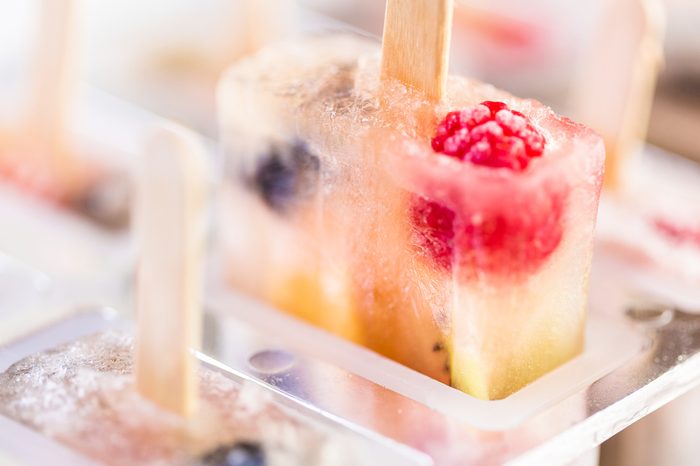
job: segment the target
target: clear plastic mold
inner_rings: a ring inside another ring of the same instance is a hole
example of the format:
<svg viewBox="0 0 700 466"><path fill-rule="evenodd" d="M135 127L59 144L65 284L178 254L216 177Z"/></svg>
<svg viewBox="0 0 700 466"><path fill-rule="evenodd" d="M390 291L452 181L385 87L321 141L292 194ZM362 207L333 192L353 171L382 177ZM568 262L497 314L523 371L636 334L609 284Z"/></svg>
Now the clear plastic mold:
<svg viewBox="0 0 700 466"><path fill-rule="evenodd" d="M631 159L626 169L626 178L621 190L602 197L597 240L601 258L605 258L607 268L611 274L632 284L646 301L651 302L657 319L667 320L676 315L674 309L683 309L684 330L675 332L674 337L669 337L669 346L674 341L682 345L697 340L697 322L700 317L700 189L700 168L698 164L651 146L646 146L640 157ZM690 433L697 420L697 408L700 401L700 390L696 389L616 436L601 451L601 465L631 465L648 466L662 463L687 466L696 464L700 449ZM655 360L666 361L675 357L685 361L686 355L660 353ZM611 291L616 285L609 285Z"/></svg>
<svg viewBox="0 0 700 466"><path fill-rule="evenodd" d="M207 295L203 362L269 389L280 402L296 406L377 444L391 459L396 451L401 462L411 458L418 464L452 465L529 464L563 464L596 460L582 457L608 438L700 384L700 317L687 308L649 293L644 280L631 279L626 272L629 268L599 243L594 257L586 338L583 354L503 400L489 401L479 400L369 351L232 291L216 271L222 272L213 258ZM0 451L27 464L41 464L51 457L54 464L91 464L72 450L4 417L0 417ZM27 338L15 338L0 349L0 370L32 353L88 333L114 326L114 322L92 312L59 323ZM13 278L6 282L14 294L5 295L7 306L28 306L42 294L33 292L51 282L43 272L6 260L2 273ZM62 309L75 309L87 292L99 296L99 289L82 289L82 295L71 295ZM26 449L19 446L35 444L46 448ZM644 278L645 269L636 270ZM69 290L61 283L57 289Z"/></svg>
<svg viewBox="0 0 700 466"><path fill-rule="evenodd" d="M370 431L359 428L268 387L262 382L224 365L200 353L200 409L195 417L187 421L160 410L137 395L133 387L131 373L131 337L126 325L109 318L109 312L92 312L62 322L41 332L0 349L0 379L0 450L27 464L51 463L81 466L93 464L176 465L211 465L226 464L227 455L260 455L266 465L370 465L374 464L427 466L433 463L427 455Z"/></svg>

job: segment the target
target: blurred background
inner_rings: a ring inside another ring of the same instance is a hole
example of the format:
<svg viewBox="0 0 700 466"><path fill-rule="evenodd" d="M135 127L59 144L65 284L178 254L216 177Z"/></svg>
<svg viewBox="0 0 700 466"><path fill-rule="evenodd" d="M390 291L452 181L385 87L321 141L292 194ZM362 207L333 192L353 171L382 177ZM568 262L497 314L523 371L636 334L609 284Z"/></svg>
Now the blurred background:
<svg viewBox="0 0 700 466"><path fill-rule="evenodd" d="M84 79L91 84L161 115L181 121L212 137L216 134L214 96L217 77L230 62L268 42L299 31L328 26L329 22L318 17L319 13L380 38L382 28L384 0L159 0L123 0L118 2L84 1L81 5L81 61ZM566 115L569 111L571 89L583 56L600 28L606 0L592 0L585 2L563 2L555 0L457 0L452 48L451 72L471 75L522 96L538 98ZM660 0L665 4L667 23L664 45L665 60L654 98L648 137L650 142L668 150L700 161L700 145L697 135L700 125L700 2L696 0ZM19 84L28 67L26 61L36 27L37 0L4 0L0 5L0 80Z"/></svg>
<svg viewBox="0 0 700 466"><path fill-rule="evenodd" d="M330 29L351 29L377 38L381 36L385 2L380 0L139 0L106 1L86 0L80 2L78 35L81 81L154 113L190 126L213 139L217 134L215 95L217 81L228 65L265 44L304 31ZM666 25L662 44L664 60L653 96L647 140L652 144L700 163L700 0L589 0L584 2L553 0L456 0L450 71L475 77L521 96L539 99L565 116L575 113L572 97L579 83L586 60L595 50L601 31L630 26L625 14L609 23L609 5L662 5ZM0 117L13 114L13 110L24 103L32 49L37 30L40 0L4 0L0 2ZM600 78L617 75L613 65L594 70ZM640 442L634 442L633 450L644 451ZM33 248L33 242L12 240ZM697 426L697 416L691 410L693 425ZM105 254L98 257L104 267ZM681 425L674 415L671 422Z"/></svg>

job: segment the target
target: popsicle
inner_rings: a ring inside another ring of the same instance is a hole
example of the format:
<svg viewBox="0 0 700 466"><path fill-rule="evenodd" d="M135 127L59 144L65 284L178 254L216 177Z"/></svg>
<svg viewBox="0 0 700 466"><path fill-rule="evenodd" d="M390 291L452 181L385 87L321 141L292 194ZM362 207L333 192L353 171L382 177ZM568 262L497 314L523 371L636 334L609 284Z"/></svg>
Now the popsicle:
<svg viewBox="0 0 700 466"><path fill-rule="evenodd" d="M348 36L319 36L272 46L231 66L220 82L218 100L226 178L221 213L221 243L230 283L300 317L478 397L503 398L581 351L593 233L604 160L603 143L593 132L556 114L536 101L518 99L489 85L450 75L441 101L435 101L433 93L409 87L394 79L381 78L377 46L367 40Z"/></svg>
<svg viewBox="0 0 700 466"><path fill-rule="evenodd" d="M113 176L97 162L86 157L87 153L96 150L82 148L70 133L69 122L73 113L77 95L79 62L78 51L79 16L81 3L77 0L45 0L40 3L37 35L30 61L31 67L25 90L25 103L13 128L3 128L0 137L0 178L17 184L27 191L38 195L47 200L75 208L103 223L112 226L123 225L127 219L124 177Z"/></svg>
<svg viewBox="0 0 700 466"><path fill-rule="evenodd" d="M700 258L697 238L700 198L696 187L700 176L694 163L689 163L676 155L644 143L649 114L654 96L656 78L663 64L663 42L666 28L665 5L659 0L618 0L605 5L596 38L589 46L573 91L573 112L603 136L608 150L606 165L606 181L607 193L600 212L597 240L607 253L617 257L631 270L625 275L648 293L660 294L682 306L694 307L697 301L700 281Z"/></svg>
<svg viewBox="0 0 700 466"><path fill-rule="evenodd" d="M74 98L76 83L76 49L75 45L77 2L73 0L61 0L57 2L42 2L32 66L27 91L27 104L23 121L9 146L4 148L0 155L4 172L49 197L62 198L70 195L66 190L73 187L78 179L82 179L66 146L66 122L71 102Z"/></svg>
<svg viewBox="0 0 700 466"><path fill-rule="evenodd" d="M603 136L607 150L606 173L606 187L618 190L624 188L625 180L631 158L640 151L646 135L657 76L663 63L663 41L665 25L664 5L658 0L617 0L604 4L600 25L593 39L586 49L572 89L572 111L576 118L593 128Z"/></svg>
<svg viewBox="0 0 700 466"><path fill-rule="evenodd" d="M212 367L202 368L198 373L198 411L191 417L186 418L159 407L140 395L134 387L133 340L128 334L107 331L22 359L0 375L0 413L39 431L87 457L106 465L195 465L208 466L241 465L338 465L369 464L363 453L350 451L351 442L327 428L317 425L282 407L261 387L253 383L241 383Z"/></svg>

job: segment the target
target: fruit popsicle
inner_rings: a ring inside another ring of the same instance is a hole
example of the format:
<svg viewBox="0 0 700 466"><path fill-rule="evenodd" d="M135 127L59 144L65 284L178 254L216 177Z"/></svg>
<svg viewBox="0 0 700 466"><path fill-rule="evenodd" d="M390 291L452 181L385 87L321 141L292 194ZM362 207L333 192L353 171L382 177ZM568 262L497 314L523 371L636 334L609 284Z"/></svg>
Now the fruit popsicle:
<svg viewBox="0 0 700 466"><path fill-rule="evenodd" d="M619 0L601 4L603 8L600 24L585 51L574 84L571 100L573 114L580 120L601 134L606 144L607 152L605 184L607 189L620 191L628 188L630 161L641 153L646 136L658 74L663 64L663 40L665 32L665 3L659 0Z"/></svg>
<svg viewBox="0 0 700 466"><path fill-rule="evenodd" d="M42 198L77 210L107 226L123 226L127 220L126 184L123 177L108 173L106 167L86 155L97 152L94 148L85 149L85 144L75 138L71 132L70 124L76 105L79 68L77 32L81 7L80 0L45 0L40 3L37 35L31 57L31 68L25 91L26 105L18 111L19 117L7 128L0 128L0 179L12 182Z"/></svg>
<svg viewBox="0 0 700 466"><path fill-rule="evenodd" d="M71 0L60 0L56 2L43 2L39 11L38 32L32 55L32 67L26 90L27 102L22 121L14 134L5 136L0 152L0 167L4 175L49 198L66 199L74 195L70 190L82 183L84 177L67 147L66 134L66 121L76 92L77 82L76 78L77 66L75 27L77 20L78 2Z"/></svg>
<svg viewBox="0 0 700 466"><path fill-rule="evenodd" d="M109 331L92 335L22 359L0 374L0 414L33 428L87 457L108 465L199 465L203 466L236 465L340 465L369 464L361 449L350 449L341 434L333 436L334 431L276 403L269 392L252 382L238 382L211 366L199 369L199 411L193 418L185 418L161 409L137 393L133 369L133 339L126 333Z"/></svg>
<svg viewBox="0 0 700 466"><path fill-rule="evenodd" d="M591 131L557 115L538 102L519 99L485 84L459 77L449 77L444 99L436 105L399 83L380 81L377 48L372 42L347 36L320 36L270 47L228 69L219 86L220 124L228 177L224 192L221 241L231 283L286 310L477 397L488 399L503 398L579 353L582 347L592 239L604 162L603 142Z"/></svg>

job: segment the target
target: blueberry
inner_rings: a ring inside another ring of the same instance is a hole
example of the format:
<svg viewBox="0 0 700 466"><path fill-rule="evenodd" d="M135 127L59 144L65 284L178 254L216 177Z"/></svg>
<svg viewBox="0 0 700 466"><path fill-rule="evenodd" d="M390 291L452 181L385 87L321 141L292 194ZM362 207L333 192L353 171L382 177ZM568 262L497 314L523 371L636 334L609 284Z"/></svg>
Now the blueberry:
<svg viewBox="0 0 700 466"><path fill-rule="evenodd" d="M213 451L205 455L201 462L201 466L265 466L265 458L264 451L259 443L244 441L240 441L229 447L220 447Z"/></svg>
<svg viewBox="0 0 700 466"><path fill-rule="evenodd" d="M317 184L320 165L319 158L310 151L306 143L298 140L288 144L278 144L271 147L268 153L260 157L248 184L257 192L268 207L277 212L282 213L288 211L291 206L311 196L315 191Z"/></svg>

